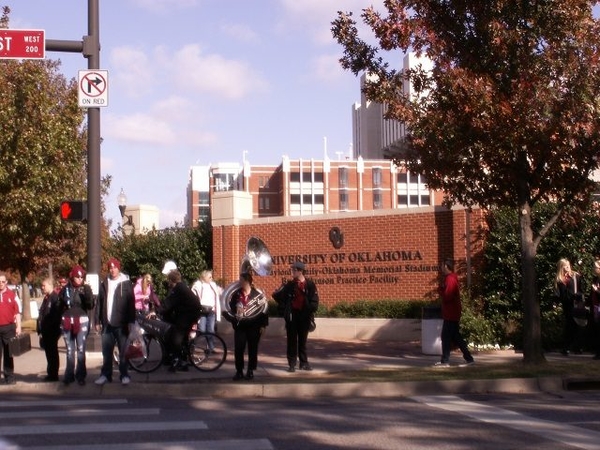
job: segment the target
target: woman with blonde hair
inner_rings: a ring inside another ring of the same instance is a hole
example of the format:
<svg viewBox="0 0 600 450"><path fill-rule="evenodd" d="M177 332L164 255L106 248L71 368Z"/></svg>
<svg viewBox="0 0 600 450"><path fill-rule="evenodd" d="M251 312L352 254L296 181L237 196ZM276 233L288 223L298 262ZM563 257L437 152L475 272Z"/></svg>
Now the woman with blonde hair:
<svg viewBox="0 0 600 450"><path fill-rule="evenodd" d="M152 277L148 272L138 279L134 287L135 305L136 312L137 311L149 312L150 310L154 310L161 304L152 286Z"/></svg>
<svg viewBox="0 0 600 450"><path fill-rule="evenodd" d="M578 325L575 320L574 311L574 307L577 302L583 302L583 293L585 289L582 277L579 273L573 271L570 263L568 259L562 258L557 262L557 270L554 283L555 290L555 294L560 300L563 313L563 345L561 353L567 357L572 349L577 355L582 352L581 334Z"/></svg>
<svg viewBox="0 0 600 450"><path fill-rule="evenodd" d="M221 303L220 298L222 290L213 280L213 274L212 270L203 270L200 274L199 278L193 285L191 289L198 298L202 309L202 314L198 322L198 326L201 333L209 332L215 334L215 324L221 320ZM209 347L209 351L214 351L214 343L210 337L208 340Z"/></svg>

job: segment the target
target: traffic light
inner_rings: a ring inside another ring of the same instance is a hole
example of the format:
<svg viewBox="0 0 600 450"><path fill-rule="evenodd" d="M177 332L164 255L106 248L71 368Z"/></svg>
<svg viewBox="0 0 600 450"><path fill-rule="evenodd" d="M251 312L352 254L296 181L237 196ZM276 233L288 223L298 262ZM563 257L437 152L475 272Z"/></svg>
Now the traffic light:
<svg viewBox="0 0 600 450"><path fill-rule="evenodd" d="M63 221L87 221L87 201L71 200L61 202L60 209L60 216Z"/></svg>

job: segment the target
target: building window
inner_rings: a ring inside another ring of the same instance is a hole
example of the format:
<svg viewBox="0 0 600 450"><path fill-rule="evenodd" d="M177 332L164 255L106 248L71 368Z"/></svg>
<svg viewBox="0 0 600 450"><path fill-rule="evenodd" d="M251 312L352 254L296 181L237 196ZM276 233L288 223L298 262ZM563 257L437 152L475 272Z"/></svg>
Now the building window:
<svg viewBox="0 0 600 450"><path fill-rule="evenodd" d="M270 210L270 198L266 196L259 196L259 211L266 211Z"/></svg>
<svg viewBox="0 0 600 450"><path fill-rule="evenodd" d="M398 207L409 207L430 206L431 198L429 190L425 182L425 177L418 174L414 174L410 172L403 173L399 173L397 177L398 201Z"/></svg>
<svg viewBox="0 0 600 450"><path fill-rule="evenodd" d="M259 176L259 188L264 188L268 189L269 187L269 183L270 177L266 176Z"/></svg>
<svg viewBox="0 0 600 450"><path fill-rule="evenodd" d="M383 205L382 200L382 193L378 191L374 191L373 194L373 209L382 209Z"/></svg>
<svg viewBox="0 0 600 450"><path fill-rule="evenodd" d="M348 169L345 167L340 167L338 170L339 182L339 186L340 188L344 188L348 187Z"/></svg>
<svg viewBox="0 0 600 450"><path fill-rule="evenodd" d="M300 203L300 195L298 194L292 194L290 197L290 203L295 205L299 205Z"/></svg>
<svg viewBox="0 0 600 450"><path fill-rule="evenodd" d="M219 174L215 174L214 178L215 180L215 185L214 190L218 192L225 191L229 191L234 190L234 186L235 178L234 174L225 174L221 173Z"/></svg>
<svg viewBox="0 0 600 450"><path fill-rule="evenodd" d="M339 195L340 203L340 210L348 210L348 193L344 191L341 191Z"/></svg>
<svg viewBox="0 0 600 450"><path fill-rule="evenodd" d="M210 200L209 194L210 193L206 191L202 191L200 192L199 193L199 203L203 205L208 205Z"/></svg>
<svg viewBox="0 0 600 450"><path fill-rule="evenodd" d="M299 182L300 180L300 173L298 172L291 172L290 175L290 181L293 182Z"/></svg>
<svg viewBox="0 0 600 450"><path fill-rule="evenodd" d="M210 212L210 208L207 206L202 206L202 205L198 207L198 219L197 219L199 223L205 223L209 221Z"/></svg>
<svg viewBox="0 0 600 450"><path fill-rule="evenodd" d="M381 168L372 168L373 186L374 187L380 187L382 183L382 172Z"/></svg>

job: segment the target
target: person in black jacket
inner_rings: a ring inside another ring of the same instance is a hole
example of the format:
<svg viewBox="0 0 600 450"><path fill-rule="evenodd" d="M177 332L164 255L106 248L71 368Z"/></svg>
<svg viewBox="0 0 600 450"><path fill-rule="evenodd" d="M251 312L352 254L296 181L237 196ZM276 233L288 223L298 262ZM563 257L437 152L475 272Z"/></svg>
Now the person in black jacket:
<svg viewBox="0 0 600 450"><path fill-rule="evenodd" d="M89 318L88 313L94 308L94 300L92 291L89 285L84 284L85 270L79 265L75 265L70 271L68 283L60 290L58 303L59 309L62 313L61 327L67 354L63 384L68 385L76 380L80 386L85 385L87 375L86 362L86 340L89 333Z"/></svg>
<svg viewBox="0 0 600 450"><path fill-rule="evenodd" d="M37 332L40 338L40 347L44 349L47 362L47 374L43 381L52 382L59 380L59 356L58 343L61 333L61 311L59 310L58 299L59 289L55 289L52 278L47 278L42 281L41 288L44 295L37 320Z"/></svg>
<svg viewBox="0 0 600 450"><path fill-rule="evenodd" d="M157 310L162 319L172 325L165 337L165 341L167 348L167 352L171 361L170 371L183 370L187 370L187 364L186 359L183 355L183 345L191 329L193 324L197 323L200 317L201 313L200 303L197 297L185 282L182 281L181 273L176 269L167 272L167 282L169 287L169 291L166 298L161 303Z"/></svg>
<svg viewBox="0 0 600 450"><path fill-rule="evenodd" d="M262 312L248 317L243 317L252 303L252 299L264 295L254 287L252 270L240 273L240 287L233 292L229 304L230 310L235 316L231 317L231 321L234 331L234 352L236 373L232 380L237 381L245 379L251 381L254 377L254 372L257 368L258 362L258 347L261 336L266 326L268 326L268 315ZM248 348L248 366L245 378L243 374L244 362L244 356L246 345Z"/></svg>
<svg viewBox="0 0 600 450"><path fill-rule="evenodd" d="M285 283L271 295L278 304L278 310L283 316L286 324L288 372L294 372L298 358L300 362L299 369L309 371L313 369L308 361L306 346L309 331L314 315L318 308L319 298L316 285L313 280L305 277L306 269L305 264L297 260L291 267L293 279Z"/></svg>
<svg viewBox="0 0 600 450"><path fill-rule="evenodd" d="M129 384L131 380L128 371L128 362L124 356L131 323L135 322L135 300L132 283L128 275L121 272L121 262L115 258L111 258L108 262L109 276L101 282L96 313L96 330L102 332L102 348L103 362L99 378L95 380L95 384L102 385L108 382L112 382L113 362L113 353L116 344L119 350L119 364L120 380L123 385Z"/></svg>

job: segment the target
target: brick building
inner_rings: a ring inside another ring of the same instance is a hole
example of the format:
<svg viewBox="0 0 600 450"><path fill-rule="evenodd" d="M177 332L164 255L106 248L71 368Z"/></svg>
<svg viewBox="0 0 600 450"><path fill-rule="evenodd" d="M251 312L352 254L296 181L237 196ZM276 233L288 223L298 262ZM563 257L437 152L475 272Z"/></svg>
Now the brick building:
<svg viewBox="0 0 600 450"><path fill-rule="evenodd" d="M395 299L416 300L436 297L439 280L439 265L441 260L449 257L459 262L459 271L468 283L480 250L481 215L458 208L451 209L441 206L442 194L428 190L424 179L398 168L389 160L304 161L284 159L279 166L257 166L230 164L219 164L206 168L208 193L189 192L189 217L196 222L206 212L206 205L193 206L194 199L207 198L213 230L213 261L214 277L225 285L237 280L241 262L246 253L246 242L254 235L264 241L273 260L272 275L256 279L256 285L269 294L291 275L289 269L292 262L298 259L307 263L310 276L318 283L323 304L329 307L341 301ZM190 186L199 185L191 180Z"/></svg>

